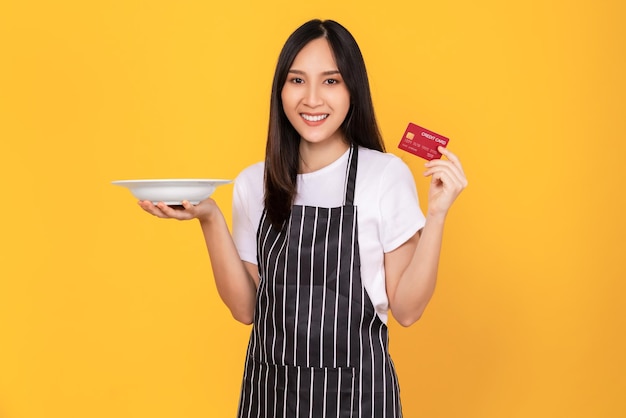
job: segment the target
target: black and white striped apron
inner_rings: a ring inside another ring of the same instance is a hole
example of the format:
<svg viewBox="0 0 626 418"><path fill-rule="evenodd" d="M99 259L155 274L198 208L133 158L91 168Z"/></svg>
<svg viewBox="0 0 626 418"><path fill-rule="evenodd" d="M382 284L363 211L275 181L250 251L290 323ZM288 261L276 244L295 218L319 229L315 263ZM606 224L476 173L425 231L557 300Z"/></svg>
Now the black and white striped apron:
<svg viewBox="0 0 626 418"><path fill-rule="evenodd" d="M239 418L320 417L402 417L398 384L394 366L388 354L388 329L376 313L361 281L356 208L353 204L358 158L358 146L351 149L347 173L345 206L333 208L294 206L286 228L277 232L263 213L257 235L260 280L255 310L254 323L248 348L238 414Z"/></svg>

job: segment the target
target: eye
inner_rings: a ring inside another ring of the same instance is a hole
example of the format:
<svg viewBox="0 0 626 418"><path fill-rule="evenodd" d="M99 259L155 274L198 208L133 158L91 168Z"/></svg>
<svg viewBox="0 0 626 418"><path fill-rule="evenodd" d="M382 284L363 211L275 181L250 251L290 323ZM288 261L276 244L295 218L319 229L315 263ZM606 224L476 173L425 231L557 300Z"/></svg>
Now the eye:
<svg viewBox="0 0 626 418"><path fill-rule="evenodd" d="M340 82L336 79L328 79L324 82L327 84L332 85L339 83Z"/></svg>
<svg viewBox="0 0 626 418"><path fill-rule="evenodd" d="M290 82L296 84L300 84L304 83L304 80L298 77L294 77L290 79Z"/></svg>

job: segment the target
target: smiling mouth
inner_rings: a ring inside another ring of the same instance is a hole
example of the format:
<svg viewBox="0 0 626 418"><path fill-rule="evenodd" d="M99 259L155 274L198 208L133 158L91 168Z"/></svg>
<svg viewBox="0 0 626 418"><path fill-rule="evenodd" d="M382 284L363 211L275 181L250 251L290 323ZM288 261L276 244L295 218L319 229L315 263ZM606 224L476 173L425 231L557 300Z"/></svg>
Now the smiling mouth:
<svg viewBox="0 0 626 418"><path fill-rule="evenodd" d="M330 114L316 115L301 114L301 117L306 120L310 122L317 122L327 118L329 115Z"/></svg>

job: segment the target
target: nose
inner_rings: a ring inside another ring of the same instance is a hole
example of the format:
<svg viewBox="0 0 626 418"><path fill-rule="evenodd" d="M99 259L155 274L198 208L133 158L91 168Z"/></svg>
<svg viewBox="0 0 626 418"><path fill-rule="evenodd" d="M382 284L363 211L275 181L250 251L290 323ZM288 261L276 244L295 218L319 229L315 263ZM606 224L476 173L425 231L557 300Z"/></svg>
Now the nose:
<svg viewBox="0 0 626 418"><path fill-rule="evenodd" d="M320 91L320 87L313 84L314 83L309 83L306 88L305 94L303 103L310 107L315 107L320 106L323 102L322 92Z"/></svg>

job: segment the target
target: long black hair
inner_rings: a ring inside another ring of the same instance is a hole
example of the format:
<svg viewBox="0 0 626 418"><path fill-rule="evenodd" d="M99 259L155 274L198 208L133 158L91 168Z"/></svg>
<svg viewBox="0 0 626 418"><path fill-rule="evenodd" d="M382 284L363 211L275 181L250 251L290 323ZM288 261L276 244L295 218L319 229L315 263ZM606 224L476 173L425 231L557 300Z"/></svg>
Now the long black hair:
<svg viewBox="0 0 626 418"><path fill-rule="evenodd" d="M299 164L299 150L300 136L289 121L283 109L281 93L292 64L299 52L311 41L320 38L327 38L338 67L349 92L351 104L347 115L340 128L349 144L356 145L384 152L384 144L376 121L365 63L357 42L348 30L335 21L315 19L307 22L292 33L287 40L279 56L274 76L271 95L269 128L266 149L264 182L265 186L264 202L268 217L273 226L280 229L289 216L296 192L296 182Z"/></svg>

